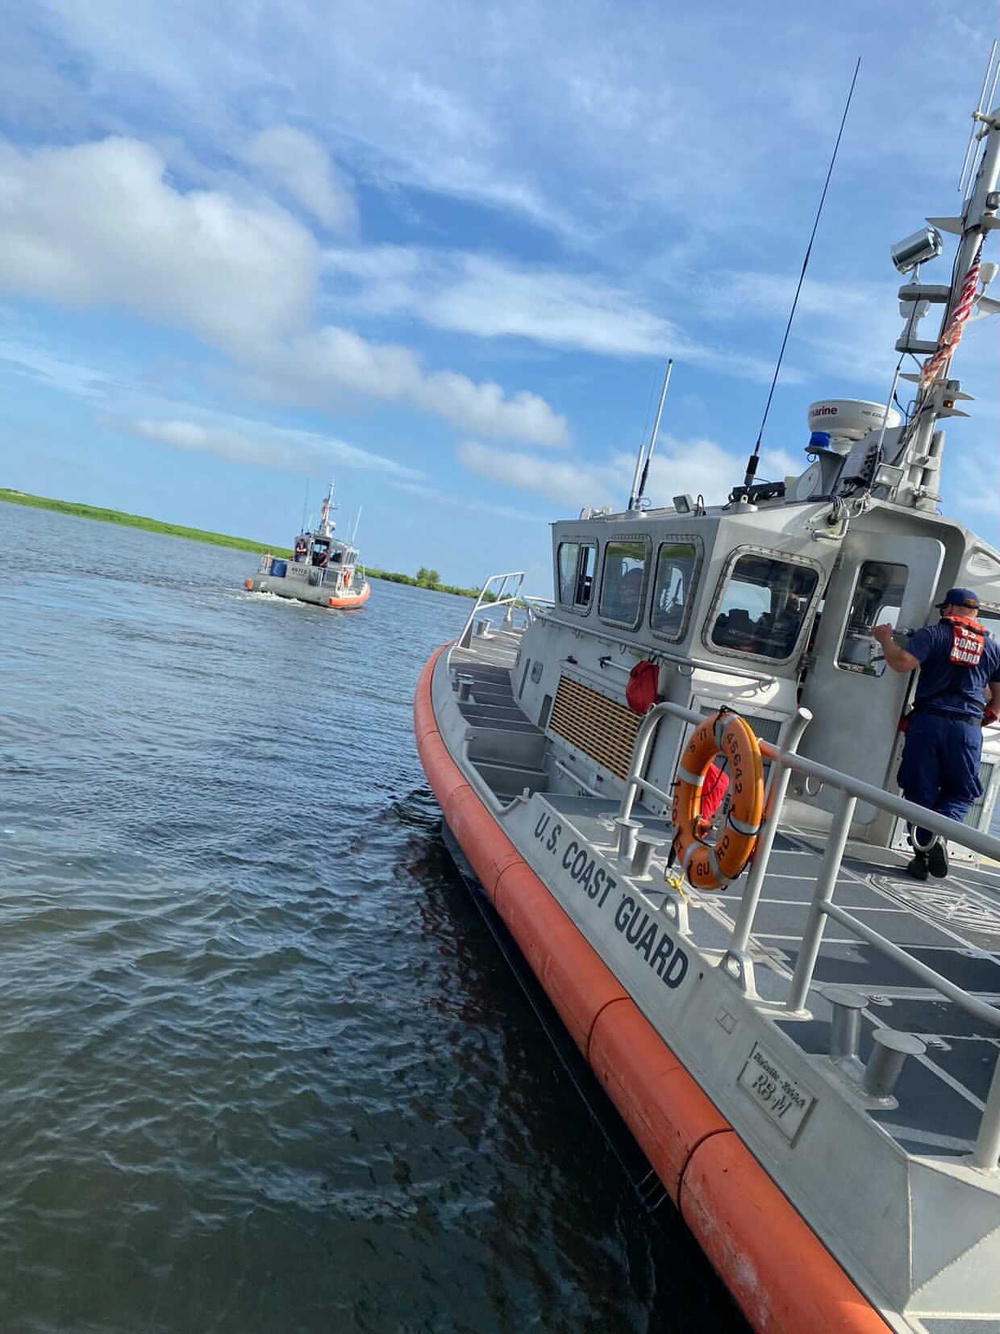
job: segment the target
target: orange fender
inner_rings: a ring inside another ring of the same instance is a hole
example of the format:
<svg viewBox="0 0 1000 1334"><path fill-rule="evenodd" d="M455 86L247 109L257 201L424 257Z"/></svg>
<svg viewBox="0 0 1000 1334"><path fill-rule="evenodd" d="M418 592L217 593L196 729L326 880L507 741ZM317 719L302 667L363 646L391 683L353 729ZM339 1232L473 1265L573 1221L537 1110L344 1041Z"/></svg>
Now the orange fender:
<svg viewBox="0 0 1000 1334"><path fill-rule="evenodd" d="M438 660L449 645L441 645L431 656L424 665L418 680L413 702L414 732L418 744L426 733L439 731L432 704L431 685L433 674ZM430 773L426 774L433 788L434 778Z"/></svg>
<svg viewBox="0 0 1000 1334"><path fill-rule="evenodd" d="M597 955L527 865L520 860L502 872L496 892L495 906L545 990L578 1048L587 1057L595 1021L606 1006L628 998L621 984Z"/></svg>
<svg viewBox="0 0 1000 1334"><path fill-rule="evenodd" d="M366 584L360 594L328 598L327 606L332 609L353 609L360 608L368 599L370 595L370 585Z"/></svg>
<svg viewBox="0 0 1000 1334"><path fill-rule="evenodd" d="M506 868L522 860L519 852L488 813L474 790L468 784L453 791L442 808L450 830L470 861L482 886L490 900L494 900L496 885ZM443 776L437 780L442 784L448 780ZM453 763L445 750L449 765Z"/></svg>
<svg viewBox="0 0 1000 1334"><path fill-rule="evenodd" d="M678 1202L683 1174L693 1151L707 1137L732 1129L635 1004L609 1006L599 1015L591 1042L590 1059L592 1067L673 1200Z"/></svg>
<svg viewBox="0 0 1000 1334"><path fill-rule="evenodd" d="M459 791L472 791L471 787L464 777L451 762L451 757L440 734L435 730L424 734L418 744L419 754L425 770L430 780L434 795L444 812L452 799Z"/></svg>
<svg viewBox="0 0 1000 1334"><path fill-rule="evenodd" d="M697 1147L681 1182L680 1207L682 1217L742 1308L754 1329L772 1334L835 1334L887 1334L887 1325L736 1136L732 1133L711 1136Z"/></svg>

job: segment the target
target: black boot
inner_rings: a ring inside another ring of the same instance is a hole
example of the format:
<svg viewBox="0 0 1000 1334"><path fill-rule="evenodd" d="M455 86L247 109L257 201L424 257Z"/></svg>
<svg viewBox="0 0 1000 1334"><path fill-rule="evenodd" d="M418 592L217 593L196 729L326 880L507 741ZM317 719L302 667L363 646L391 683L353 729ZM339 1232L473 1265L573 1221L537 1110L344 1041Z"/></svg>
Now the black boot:
<svg viewBox="0 0 1000 1334"><path fill-rule="evenodd" d="M926 881L929 875L928 852L917 849L914 857L906 866L906 873L915 880Z"/></svg>
<svg viewBox="0 0 1000 1334"><path fill-rule="evenodd" d="M926 855L930 874L936 878L943 878L948 875L949 863L946 841L940 838L930 847Z"/></svg>

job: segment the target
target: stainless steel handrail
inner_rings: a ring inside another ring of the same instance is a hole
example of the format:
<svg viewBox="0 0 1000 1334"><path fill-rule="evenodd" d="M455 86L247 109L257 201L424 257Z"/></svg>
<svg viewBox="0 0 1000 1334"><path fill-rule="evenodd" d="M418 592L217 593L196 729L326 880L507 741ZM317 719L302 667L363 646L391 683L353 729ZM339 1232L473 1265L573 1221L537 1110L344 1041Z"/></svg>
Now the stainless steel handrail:
<svg viewBox="0 0 1000 1334"><path fill-rule="evenodd" d="M872 804L911 823L915 823L994 860L1000 860L1000 838L979 831L824 765L765 741L759 743L763 757L791 770L820 780L825 786L845 792L863 802ZM629 795L629 784L633 781L640 745L645 735L647 739L639 767L644 763L649 746L648 738L664 716L670 715L697 726L704 722L706 716L669 701L654 706L645 716L633 749L633 761L622 802L624 816L629 812L624 807Z"/></svg>
<svg viewBox="0 0 1000 1334"><path fill-rule="evenodd" d="M787 1012L804 1014L827 919L832 918L978 1020L1000 1029L1000 1009L974 996L911 956L908 952L832 902L857 802L863 801L991 859L1000 861L1000 840L797 754L794 750L810 715L801 709L786 730L784 747L760 741L761 753L773 763L768 785L768 810L752 870L723 964L734 958L741 959L749 941L769 857L782 812L789 776L793 771L814 779L841 795L829 830L786 1002ZM629 818L640 788L653 786L640 776L662 718L670 716L697 726L704 722L704 715L666 701L653 707L646 715L636 737L629 771L619 809L619 818ZM996 1171L1000 1158L1000 1057L998 1053L971 1163L982 1170Z"/></svg>
<svg viewBox="0 0 1000 1334"><path fill-rule="evenodd" d="M520 591L525 578L525 573L521 571L490 575L483 584L474 607L467 620L465 626L454 647L468 648L471 642L474 623L484 605L494 608L498 606L508 607L504 620L507 625L512 624L512 613L516 602L526 600L520 598ZM487 596L493 584L498 584L498 592L487 601ZM513 592L508 594L506 590L508 580L517 582L513 585Z"/></svg>

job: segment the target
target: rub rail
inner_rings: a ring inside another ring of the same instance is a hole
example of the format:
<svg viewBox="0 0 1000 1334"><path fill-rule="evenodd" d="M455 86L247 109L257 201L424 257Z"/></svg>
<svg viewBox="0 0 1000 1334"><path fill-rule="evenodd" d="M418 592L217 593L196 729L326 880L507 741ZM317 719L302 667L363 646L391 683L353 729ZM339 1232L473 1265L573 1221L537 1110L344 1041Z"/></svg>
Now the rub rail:
<svg viewBox="0 0 1000 1334"><path fill-rule="evenodd" d="M792 771L840 793L840 798L829 830L786 1003L788 1013L804 1014L827 919L832 918L976 1019L1000 1030L1000 1010L965 991L832 902L857 801L866 802L994 861L1000 861L1000 840L797 754L795 749L812 715L801 708L786 726L781 745L760 741L761 754L771 762L766 801L766 817L723 965L732 977L744 977L745 955ZM619 820L628 820L640 791L647 790L662 798L664 794L641 776L662 718L671 717L698 727L704 720L704 715L670 702L655 705L646 715L636 737L629 771L619 809ZM1000 1057L998 1053L971 1163L982 1170L996 1171L1000 1157Z"/></svg>

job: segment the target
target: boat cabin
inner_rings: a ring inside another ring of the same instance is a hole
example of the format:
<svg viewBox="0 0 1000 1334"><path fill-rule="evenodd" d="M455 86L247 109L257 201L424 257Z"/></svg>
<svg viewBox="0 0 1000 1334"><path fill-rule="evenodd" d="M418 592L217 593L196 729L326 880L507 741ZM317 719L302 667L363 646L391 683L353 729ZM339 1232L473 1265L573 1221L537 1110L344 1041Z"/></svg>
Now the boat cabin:
<svg viewBox="0 0 1000 1334"><path fill-rule="evenodd" d="M800 705L812 712L800 753L891 792L902 744L899 723L912 693L913 679L888 671L870 629L889 621L901 636L937 619L936 604L950 585L974 586L982 599L981 621L1000 634L1000 555L963 526L934 512L876 499L849 519L839 496L797 499L801 478L722 505L710 507L680 496L671 508L581 514L580 519L553 524L554 606L530 627L522 646L515 686L520 705L567 755L560 782L603 793L619 790L639 718L626 707L625 688L634 663L645 659L658 665L659 697L707 714L726 704L744 715L761 738L773 742ZM664 720L646 775L664 789L670 784L687 730L681 723ZM987 737L981 776L985 795L967 818L976 828L987 826L1000 782L1000 743ZM854 835L885 846L902 844L902 832L872 807L859 804ZM833 795L801 787L792 794L808 807L830 809Z"/></svg>
<svg viewBox="0 0 1000 1334"><path fill-rule="evenodd" d="M328 567L353 565L357 563L358 554L355 548L330 536L305 532L297 537L293 553L293 563L326 570Z"/></svg>

